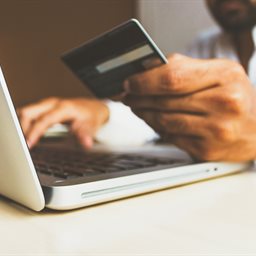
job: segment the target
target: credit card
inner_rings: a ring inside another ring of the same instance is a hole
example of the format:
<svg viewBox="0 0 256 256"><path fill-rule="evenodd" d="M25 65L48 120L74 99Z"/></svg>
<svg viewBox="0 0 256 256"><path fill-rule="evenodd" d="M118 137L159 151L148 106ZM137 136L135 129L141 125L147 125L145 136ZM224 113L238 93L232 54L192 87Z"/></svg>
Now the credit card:
<svg viewBox="0 0 256 256"><path fill-rule="evenodd" d="M64 54L61 58L72 71L97 98L109 98L121 94L123 91L123 81L132 75L168 62L166 58L139 22L135 18L128 21L97 37L70 51Z"/></svg>

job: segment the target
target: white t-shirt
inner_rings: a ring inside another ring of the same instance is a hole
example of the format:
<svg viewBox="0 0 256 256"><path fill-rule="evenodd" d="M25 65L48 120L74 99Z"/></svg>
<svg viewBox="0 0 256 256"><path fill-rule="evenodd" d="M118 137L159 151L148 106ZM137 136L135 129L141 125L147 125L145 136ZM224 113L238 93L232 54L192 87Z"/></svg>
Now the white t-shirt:
<svg viewBox="0 0 256 256"><path fill-rule="evenodd" d="M97 132L96 139L100 142L109 145L140 145L153 140L159 137L146 123L135 115L130 109L130 108L121 103L109 101L108 105L110 112L110 120ZM187 55L196 58L206 59L217 58L227 58L235 61L239 61L237 54L231 41L229 35L216 28L217 29L212 29L202 33L192 44L187 51ZM252 84L256 86L256 50L250 59L247 72ZM253 39L256 47L256 26L253 30Z"/></svg>

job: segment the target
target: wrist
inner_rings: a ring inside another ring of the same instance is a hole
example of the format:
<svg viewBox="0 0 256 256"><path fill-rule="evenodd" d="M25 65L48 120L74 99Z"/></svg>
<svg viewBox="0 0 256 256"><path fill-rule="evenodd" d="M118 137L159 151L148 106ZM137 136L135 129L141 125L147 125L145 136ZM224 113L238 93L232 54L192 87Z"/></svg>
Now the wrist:
<svg viewBox="0 0 256 256"><path fill-rule="evenodd" d="M110 112L109 108L105 102L101 102L101 112L100 110L101 116L101 125L103 125L107 123L109 121L110 117Z"/></svg>

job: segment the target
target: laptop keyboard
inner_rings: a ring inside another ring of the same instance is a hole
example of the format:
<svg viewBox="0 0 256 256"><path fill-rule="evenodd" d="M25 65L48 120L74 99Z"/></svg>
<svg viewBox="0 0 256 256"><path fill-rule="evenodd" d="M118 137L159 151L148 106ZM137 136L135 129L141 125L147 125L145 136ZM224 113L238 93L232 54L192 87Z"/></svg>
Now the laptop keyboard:
<svg viewBox="0 0 256 256"><path fill-rule="evenodd" d="M46 148L37 148L32 150L31 155L37 172L48 175L51 175L63 179L85 177L109 173L120 172L138 169L160 166L170 166L185 163L181 160L162 158L157 158L153 156L147 156L136 154L119 154L107 153L89 152L57 150Z"/></svg>

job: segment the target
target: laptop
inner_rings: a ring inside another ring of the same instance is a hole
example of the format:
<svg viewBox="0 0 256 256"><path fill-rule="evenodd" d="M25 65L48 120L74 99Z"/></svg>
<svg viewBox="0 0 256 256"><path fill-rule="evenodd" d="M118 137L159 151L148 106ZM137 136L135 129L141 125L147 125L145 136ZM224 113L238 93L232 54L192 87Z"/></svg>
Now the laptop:
<svg viewBox="0 0 256 256"><path fill-rule="evenodd" d="M99 147L86 151L76 146L72 147L68 141L64 147L62 143L43 143L30 152L25 139L1 69L0 70L0 145L1 149L0 160L0 194L35 211L40 211L46 207L57 210L68 210L92 205L176 186L238 172L249 168L250 163L234 163L216 162L194 163L190 157L182 151L167 145L154 145L128 149L107 149Z"/></svg>

